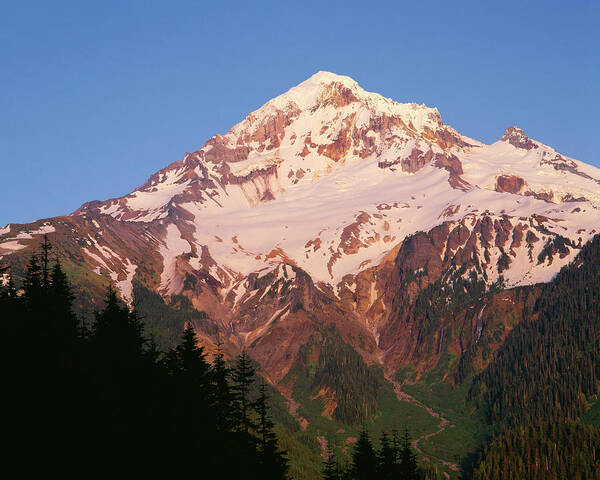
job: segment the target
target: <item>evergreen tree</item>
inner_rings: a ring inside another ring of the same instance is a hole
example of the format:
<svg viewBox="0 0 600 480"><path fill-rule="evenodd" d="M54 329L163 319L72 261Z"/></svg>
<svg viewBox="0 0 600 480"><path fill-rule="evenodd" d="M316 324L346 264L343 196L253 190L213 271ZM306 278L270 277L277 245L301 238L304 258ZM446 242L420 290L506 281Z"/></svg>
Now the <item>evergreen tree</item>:
<svg viewBox="0 0 600 480"><path fill-rule="evenodd" d="M73 311L73 303L74 297L66 275L62 269L61 263L57 261L53 267L50 274L50 282L48 286L49 300L49 312L46 313L52 317L53 328L56 341L62 343L66 349L73 349L76 338L80 335L79 323L77 318Z"/></svg>
<svg viewBox="0 0 600 480"><path fill-rule="evenodd" d="M156 398L160 377L153 357L148 350L148 341L143 335L143 326L136 312L119 302L115 290L109 286L104 309L96 313L89 337L90 353L88 367L88 374L93 380L91 394L100 408L92 419L94 427L105 434L94 440L100 443L96 448L101 448L120 459L127 451L131 454L153 451L154 446L153 438L156 430L155 420L156 410L160 411L162 398ZM159 429L165 428L164 424L160 424Z"/></svg>
<svg viewBox="0 0 600 480"><path fill-rule="evenodd" d="M22 302L17 294L17 290L15 286L11 275L7 267L0 267L0 330L3 334L1 338L10 343L15 330L18 326L14 319L23 315L22 308ZM4 281L4 275L8 275L8 282Z"/></svg>
<svg viewBox="0 0 600 480"><path fill-rule="evenodd" d="M43 238L43 241L40 247L41 249L40 259L41 263L41 283L44 288L48 288L50 283L50 251L52 250L52 246L49 241L46 233Z"/></svg>
<svg viewBox="0 0 600 480"><path fill-rule="evenodd" d="M6 266L2 266L0 263L0 299L4 298L7 294L7 286L8 282L6 279L5 281L5 276L8 276L8 280L11 278L8 271L8 267Z"/></svg>
<svg viewBox="0 0 600 480"><path fill-rule="evenodd" d="M334 452L328 442L327 450L326 455L326 459L323 466L322 476L323 480L341 480L341 474L339 466Z"/></svg>
<svg viewBox="0 0 600 480"><path fill-rule="evenodd" d="M255 371L250 358L244 351L237 357L235 365L232 371L231 376L233 383L232 390L235 396L238 416L237 421L237 428L241 431L248 433L255 428L254 423L250 416L251 409L250 389L254 381Z"/></svg>
<svg viewBox="0 0 600 480"><path fill-rule="evenodd" d="M222 350L222 345L219 341L217 345L217 353L213 360L211 380L212 380L212 386L211 390L214 397L212 401L217 429L219 432L223 432L233 430L234 426L234 418L233 407L235 399L234 395L228 381L231 374L231 370L227 367Z"/></svg>
<svg viewBox="0 0 600 480"><path fill-rule="evenodd" d="M391 442L386 432L382 432L380 439L380 448L378 452L378 477L382 480L390 480L396 478L398 472L397 455L397 451L395 450L393 442Z"/></svg>
<svg viewBox="0 0 600 480"><path fill-rule="evenodd" d="M43 304L43 300L45 299L42 278L42 273L38 257L37 255L32 255L27 266L26 274L23 285L24 291L24 299L27 305L29 311L38 313L44 311Z"/></svg>
<svg viewBox="0 0 600 480"><path fill-rule="evenodd" d="M268 480L285 478L288 470L288 464L283 452L279 451L273 423L268 412L266 389L266 385L263 381L259 388L260 394L258 398L254 403L254 408L258 418L257 422L258 448L260 461L261 479Z"/></svg>
<svg viewBox="0 0 600 480"><path fill-rule="evenodd" d="M377 457L374 449L369 437L368 432L364 426L363 427L358 440L355 446L352 457L352 463L350 469L350 478L354 480L373 480L377 467Z"/></svg>
<svg viewBox="0 0 600 480"><path fill-rule="evenodd" d="M177 346L169 351L167 355L166 361L169 368L172 373L185 379L188 384L189 388L194 389L202 388L208 391L210 380L209 376L210 370L210 366L206 360L203 347L198 347L196 337L195 331L192 325L188 323L185 328L182 337L182 342Z"/></svg>
<svg viewBox="0 0 600 480"><path fill-rule="evenodd" d="M8 281L6 285L2 285L2 289L0 291L0 295L7 299L12 299L12 300L16 299L18 295L17 292L12 276L9 275Z"/></svg>
<svg viewBox="0 0 600 480"><path fill-rule="evenodd" d="M410 442L410 437L406 426L401 443L401 448L399 454L399 475L402 480L419 480L416 456L412 450Z"/></svg>
<svg viewBox="0 0 600 480"><path fill-rule="evenodd" d="M562 422L549 422L538 425L531 424L507 429L492 440L485 448L473 473L473 480L499 480L508 478L553 480L572 479L600 479L600 429L591 426L561 421Z"/></svg>
<svg viewBox="0 0 600 480"><path fill-rule="evenodd" d="M174 458L194 456L204 471L217 478L255 480L285 480L287 473L287 462L280 450L267 403L266 386L262 385L255 403L251 397L255 372L249 356L241 354L233 371L228 370L220 345L212 367L206 360L203 348L198 347L192 325L187 323L180 344L163 356L154 342L145 338L139 314L118 300L115 290L109 287L104 307L96 312L90 329L78 322L73 310L73 297L67 277L59 262L49 265L50 243L45 239L41 256L33 256L29 262L23 287L24 294L19 296L13 283L0 282L0 337L3 342L0 360L4 403L3 432L13 449L3 452L13 460L31 461L31 451L35 451L48 473L67 474L66 458L94 466L102 463L140 470L140 459L151 458L153 467L173 467Z"/></svg>
<svg viewBox="0 0 600 480"><path fill-rule="evenodd" d="M115 291L112 287L108 287L106 297L104 310L95 314L95 320L92 326L91 335L91 342L102 349L104 354L110 357L122 359L127 358L131 360L136 359L142 355L148 342L143 335L143 325L136 313L120 302Z"/></svg>
<svg viewBox="0 0 600 480"><path fill-rule="evenodd" d="M216 429L216 424L212 410L213 406L211 401L213 397L212 392L211 366L206 360L203 347L198 347L195 331L192 325L188 323L183 331L181 343L167 353L165 360L168 370L174 378L173 388L177 390L176 401L176 414L181 417L176 421L188 422L196 424L205 431L207 437L213 434ZM188 425L193 430L195 425Z"/></svg>
<svg viewBox="0 0 600 480"><path fill-rule="evenodd" d="M392 434L392 447L394 454L395 461L394 474L396 477L400 475L400 463L399 465L400 457L400 449L401 443L398 432L395 428Z"/></svg>
<svg viewBox="0 0 600 480"><path fill-rule="evenodd" d="M223 438L217 438L216 420L213 412L211 367L206 358L203 347L198 346L194 327L189 322L185 327L180 344L170 350L165 356L163 363L169 375L168 391L170 392L171 414L172 418L169 423L170 436L173 442L169 451L173 455L182 455L186 456L194 455L201 450L205 455L205 469L210 470L218 461L215 455L219 449L225 447L222 443Z"/></svg>

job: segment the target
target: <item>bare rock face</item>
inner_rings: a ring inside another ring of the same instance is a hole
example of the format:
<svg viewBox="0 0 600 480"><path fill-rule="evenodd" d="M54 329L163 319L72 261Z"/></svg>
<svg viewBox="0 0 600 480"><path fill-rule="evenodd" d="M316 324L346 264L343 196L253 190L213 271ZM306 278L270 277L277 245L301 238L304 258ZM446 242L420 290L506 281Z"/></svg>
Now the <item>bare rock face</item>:
<svg viewBox="0 0 600 480"><path fill-rule="evenodd" d="M504 134L500 140L505 141L518 148L524 149L526 150L537 149L538 145L531 140L527 136L523 130L515 126L512 126L507 128Z"/></svg>
<svg viewBox="0 0 600 480"><path fill-rule="evenodd" d="M237 345L239 349L246 349L253 358L260 362L271 380L277 382L284 377L297 359L298 350L318 330L315 319L330 325L335 325L343 340L353 346L367 358L373 358L377 347L369 331L346 306L338 301L332 291L315 285L310 277L300 269L287 263L283 263L265 274L253 274L237 283L230 291L225 300L235 314L231 316L227 335L230 342Z"/></svg>
<svg viewBox="0 0 600 480"><path fill-rule="evenodd" d="M552 202L554 198L554 192L550 191L546 192L541 192L527 191L523 194L526 196L531 196L539 200L542 200L548 202Z"/></svg>
<svg viewBox="0 0 600 480"><path fill-rule="evenodd" d="M476 294L456 311L454 305L457 288L461 297L469 289L476 293L485 282L500 281L505 274L511 280L510 267L516 263L529 263L532 269L543 259L548 263L565 255L574 255L579 247L574 240L565 239L549 230L550 218L540 217L528 219L484 214L457 221L447 221L427 232L418 232L404 239L394 256L352 278L346 278L341 286L340 297L348 307L362 313L365 322L377 340L379 348L385 352L383 363L391 372L410 363L421 372L433 368L445 353L460 355L468 348L475 347L482 333L481 318L487 318L485 322L496 325L503 321L509 329L518 321L518 311L524 299L513 297L509 300L491 300L486 314L481 317L482 306L475 307L480 294ZM472 337L456 336L466 323L472 330ZM510 310L503 310L501 301L512 301ZM493 343L498 347L502 342L497 340ZM546 243L539 242L542 235Z"/></svg>
<svg viewBox="0 0 600 480"><path fill-rule="evenodd" d="M207 147L209 144L212 148L207 151L203 151L201 154L203 158L206 162L217 163L224 163L231 162L233 163L245 160L248 156L249 152L249 148L246 146L231 146L227 144L225 140L221 135L217 135L207 142Z"/></svg>
<svg viewBox="0 0 600 480"><path fill-rule="evenodd" d="M598 184L600 184L600 179L593 177L586 173L579 170L577 165L572 159L568 159L557 153L549 156L544 156L541 162L542 165L551 165L555 170L568 172L588 180L592 180Z"/></svg>
<svg viewBox="0 0 600 480"><path fill-rule="evenodd" d="M426 152L422 152L421 150L414 148L410 155L400 160L402 170L410 173L414 173L418 171L422 168L432 160L434 156L433 150L429 150ZM389 164L380 163L380 166L389 166Z"/></svg>
<svg viewBox="0 0 600 480"><path fill-rule="evenodd" d="M344 228L340 239L340 243L339 247L347 254L354 254L358 252L359 248L363 245L360 239L360 226L366 223L370 220L370 215L365 212L361 212L356 218L355 222L352 223Z"/></svg>
<svg viewBox="0 0 600 480"><path fill-rule="evenodd" d="M301 112L297 107L286 111L278 110L273 113L264 120L256 122L255 128L243 131L237 140L237 145L246 145L254 143L259 143L258 150L262 152L272 150L278 148L286 133L286 129ZM252 123L254 120L250 115L248 123Z"/></svg>
<svg viewBox="0 0 600 480"><path fill-rule="evenodd" d="M562 197L561 201L564 202L584 202L589 200L586 197L582 196L578 196L576 197L570 194L567 194Z"/></svg>
<svg viewBox="0 0 600 480"><path fill-rule="evenodd" d="M500 175L496 180L496 184L495 191L500 192L506 192L516 194L520 193L526 183L523 179L517 176L513 175Z"/></svg>
<svg viewBox="0 0 600 480"><path fill-rule="evenodd" d="M347 87L342 83L338 82L333 82L324 89L319 99L319 107L331 105L337 108L346 106L354 102L358 102L360 100L351 89Z"/></svg>

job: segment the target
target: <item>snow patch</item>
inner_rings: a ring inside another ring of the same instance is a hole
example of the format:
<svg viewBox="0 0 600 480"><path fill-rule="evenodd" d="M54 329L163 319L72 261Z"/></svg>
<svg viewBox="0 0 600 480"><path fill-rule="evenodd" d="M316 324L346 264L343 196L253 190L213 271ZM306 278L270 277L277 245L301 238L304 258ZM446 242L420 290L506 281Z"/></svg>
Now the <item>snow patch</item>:
<svg viewBox="0 0 600 480"><path fill-rule="evenodd" d="M163 271L161 275L160 289L168 294L179 293L183 287L183 279L177 275L176 261L178 256L187 253L191 252L191 245L181 235L179 228L174 224L169 224L166 229L166 235L164 240L159 248L159 252L163 258Z"/></svg>
<svg viewBox="0 0 600 480"><path fill-rule="evenodd" d="M111 272L111 270L108 266L103 258L87 249L86 247L83 247L82 250L84 253L93 259L103 267L105 268L107 272ZM100 273L100 271L97 272Z"/></svg>
<svg viewBox="0 0 600 480"><path fill-rule="evenodd" d="M0 244L0 249L9 250L14 252L26 248L26 246L18 243L17 241L8 241L10 242L5 242Z"/></svg>
<svg viewBox="0 0 600 480"><path fill-rule="evenodd" d="M116 282L116 287L121 294L121 296L129 305L133 300L133 292L132 281L137 269L137 265L130 262L127 258L124 265L126 272L126 277L124 280Z"/></svg>
<svg viewBox="0 0 600 480"><path fill-rule="evenodd" d="M52 233L56 231L55 227L49 224L44 224L46 225L43 225L39 228L35 230L30 232L32 235L36 235Z"/></svg>

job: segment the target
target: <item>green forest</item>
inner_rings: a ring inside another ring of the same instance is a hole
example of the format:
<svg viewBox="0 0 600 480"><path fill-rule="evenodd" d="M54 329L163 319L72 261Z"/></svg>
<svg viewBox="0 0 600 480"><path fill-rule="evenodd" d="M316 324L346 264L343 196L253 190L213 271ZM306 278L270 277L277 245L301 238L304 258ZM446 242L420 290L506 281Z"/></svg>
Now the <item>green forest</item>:
<svg viewBox="0 0 600 480"><path fill-rule="evenodd" d="M600 430L595 426L584 426L579 422L600 390L600 237L596 236L583 248L574 262L562 269L552 282L545 285L532 313L511 332L493 360L485 370L475 377L468 397L485 415L494 432L494 436L485 448L475 469L474 478L489 480L508 478L554 479L585 479L600 478Z"/></svg>

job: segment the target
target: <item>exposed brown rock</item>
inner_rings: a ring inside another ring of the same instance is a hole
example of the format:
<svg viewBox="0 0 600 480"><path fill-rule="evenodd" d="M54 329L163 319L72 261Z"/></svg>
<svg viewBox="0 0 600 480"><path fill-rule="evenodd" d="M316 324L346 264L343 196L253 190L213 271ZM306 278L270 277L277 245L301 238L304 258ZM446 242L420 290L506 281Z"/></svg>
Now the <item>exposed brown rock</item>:
<svg viewBox="0 0 600 480"><path fill-rule="evenodd" d="M536 149L538 148L538 145L534 143L531 139L529 139L523 130L515 126L512 126L507 128L504 134L500 140L502 141L506 141L515 147L527 150Z"/></svg>
<svg viewBox="0 0 600 480"><path fill-rule="evenodd" d="M324 106L331 105L337 108L345 106L357 101L359 100L354 94L351 89L342 84L337 82L334 82L326 86L319 99L319 106Z"/></svg>
<svg viewBox="0 0 600 480"><path fill-rule="evenodd" d="M214 163L233 163L248 159L247 158L250 150L247 146L228 146L225 142L224 137L217 135L211 139L205 144L213 147L206 152L202 151L199 153L204 161Z"/></svg>
<svg viewBox="0 0 600 480"><path fill-rule="evenodd" d="M446 127L440 128L434 132L429 127L425 127L422 136L430 140L438 145L445 150L452 147L466 147L470 145L461 138L461 137ZM441 118L439 118L439 124L442 125Z"/></svg>
<svg viewBox="0 0 600 480"><path fill-rule="evenodd" d="M582 196L576 197L575 197L570 194L565 194L561 199L562 202L581 202L588 201L588 199Z"/></svg>
<svg viewBox="0 0 600 480"><path fill-rule="evenodd" d="M356 218L355 222L348 225L344 228L340 237L340 242L338 247L346 254L354 254L358 252L359 248L365 246L360 239L360 232L361 226L370 220L370 215L365 212L361 212Z"/></svg>
<svg viewBox="0 0 600 480"><path fill-rule="evenodd" d="M271 115L263 122L257 125L253 125L253 117L249 116L246 121L250 123L250 127L238 138L238 144L243 145L247 145L253 142L257 142L264 146L267 151L279 147L285 135L285 128L301 113L297 107L287 111L278 110Z"/></svg>
<svg viewBox="0 0 600 480"><path fill-rule="evenodd" d="M423 152L419 149L415 148L408 157L400 159L400 162L402 170L410 173L414 173L418 171L431 161L433 159L434 155L432 150L428 150L427 152ZM379 166L381 168L392 165L395 163L390 164L389 162L380 162Z"/></svg>
<svg viewBox="0 0 600 480"><path fill-rule="evenodd" d="M444 168L452 174L459 176L463 174L462 164L459 159L455 155L449 154L450 155L442 154L436 154L435 157L435 166L439 168Z"/></svg>
<svg viewBox="0 0 600 480"><path fill-rule="evenodd" d="M288 256L283 249L279 248L277 248L272 250L265 256L265 260L276 259L276 258L280 259L280 261L291 265L296 266L296 264L294 260L289 257Z"/></svg>
<svg viewBox="0 0 600 480"><path fill-rule="evenodd" d="M521 246L523 239L525 231L528 231L527 225L520 223L514 227L512 237L512 241L510 247L511 251L514 257L516 255L515 250Z"/></svg>
<svg viewBox="0 0 600 480"><path fill-rule="evenodd" d="M520 177L513 175L501 175L497 177L496 182L495 191L500 192L506 192L516 194L518 194L521 190L526 184L525 180Z"/></svg>
<svg viewBox="0 0 600 480"><path fill-rule="evenodd" d="M496 233L495 240L495 246L500 247L504 247L509 237L510 233L512 229L512 225L509 219L505 215L499 219L494 220L494 229Z"/></svg>
<svg viewBox="0 0 600 480"><path fill-rule="evenodd" d="M450 205L444 209L440 215L440 219L442 217L450 217L456 214L460 209L460 205Z"/></svg>
<svg viewBox="0 0 600 480"><path fill-rule="evenodd" d="M546 192L536 192L529 190L531 191L527 191L523 194L526 196L531 196L539 200L541 200L552 203L552 199L554 198L554 194L552 191Z"/></svg>
<svg viewBox="0 0 600 480"><path fill-rule="evenodd" d="M312 247L313 252L316 252L321 246L321 239L317 237L316 239L310 240L306 243L304 247L308 249Z"/></svg>
<svg viewBox="0 0 600 480"><path fill-rule="evenodd" d="M562 171L567 171L571 173L579 176L586 179L594 181L600 185L600 180L592 177L584 172L579 171L576 163L572 160L568 159L557 153L551 158L544 157L540 162L541 165L551 165L555 170Z"/></svg>
<svg viewBox="0 0 600 480"><path fill-rule="evenodd" d="M326 145L319 145L318 149L318 153L328 157L335 161L338 161L347 154L352 146L351 132L356 112L343 120L343 124L334 142Z"/></svg>

